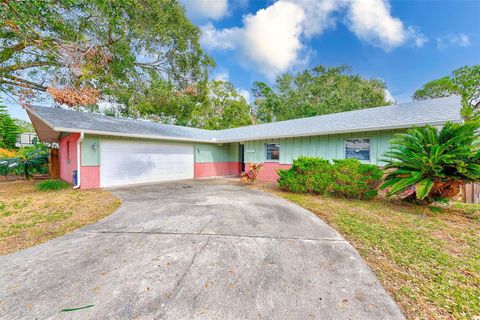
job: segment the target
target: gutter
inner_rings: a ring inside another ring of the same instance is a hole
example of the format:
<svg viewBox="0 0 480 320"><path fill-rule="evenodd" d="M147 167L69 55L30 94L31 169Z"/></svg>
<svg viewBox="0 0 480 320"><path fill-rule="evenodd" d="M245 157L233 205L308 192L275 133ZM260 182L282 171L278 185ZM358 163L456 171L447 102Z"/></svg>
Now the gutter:
<svg viewBox="0 0 480 320"><path fill-rule="evenodd" d="M73 189L77 189L80 187L81 183L81 143L83 142L84 138L84 132L81 132L80 135L79 139L77 141L77 183L73 188Z"/></svg>

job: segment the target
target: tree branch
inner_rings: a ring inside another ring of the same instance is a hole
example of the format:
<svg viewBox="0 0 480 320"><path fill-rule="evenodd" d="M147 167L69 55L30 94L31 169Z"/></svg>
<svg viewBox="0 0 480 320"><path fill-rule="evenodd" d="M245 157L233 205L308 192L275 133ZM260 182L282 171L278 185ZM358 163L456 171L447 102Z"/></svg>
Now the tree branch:
<svg viewBox="0 0 480 320"><path fill-rule="evenodd" d="M30 62L22 64L8 66L0 67L0 73L5 72L10 72L28 69L31 68L37 67L50 65L52 63L45 61L39 61L35 62Z"/></svg>
<svg viewBox="0 0 480 320"><path fill-rule="evenodd" d="M20 51L26 48L27 47L27 43L25 42L21 42L14 45L3 49L0 53L0 61L5 62L3 61L8 61L14 54L15 53Z"/></svg>
<svg viewBox="0 0 480 320"><path fill-rule="evenodd" d="M29 88L44 92L48 89L44 86L40 84L11 75L3 75L1 80L0 78L0 84L4 84L26 88Z"/></svg>

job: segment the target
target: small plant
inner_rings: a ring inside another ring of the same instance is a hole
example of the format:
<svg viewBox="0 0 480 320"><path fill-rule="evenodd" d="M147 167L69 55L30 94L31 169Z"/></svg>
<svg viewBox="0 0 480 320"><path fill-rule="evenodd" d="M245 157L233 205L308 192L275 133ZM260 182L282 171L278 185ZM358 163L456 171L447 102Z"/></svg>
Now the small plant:
<svg viewBox="0 0 480 320"><path fill-rule="evenodd" d="M0 159L0 173L3 175L11 174L11 172L18 173L22 172L25 176L26 179L30 179L32 172L36 171L41 172L47 170L48 158L48 152L49 148L45 145L39 142L35 142L33 147L23 148L19 150L17 155L12 158L8 158Z"/></svg>
<svg viewBox="0 0 480 320"><path fill-rule="evenodd" d="M386 182L380 187L388 190L388 195L400 194L408 200L428 203L442 199L449 199L459 194L462 185L466 182L480 182L480 148L479 121L472 121L464 124L452 123L447 123L440 129L430 126L414 128L403 134L397 134L393 140L391 150L385 153L387 164L384 168L393 170L387 173Z"/></svg>
<svg viewBox="0 0 480 320"><path fill-rule="evenodd" d="M249 164L248 165L248 170L247 170L241 174L241 178L242 182L254 184L263 166L263 164L259 163L251 163Z"/></svg>
<svg viewBox="0 0 480 320"><path fill-rule="evenodd" d="M45 180L37 183L36 185L36 189L40 191L60 190L66 189L70 187L70 184L60 180L56 180L50 179L49 180Z"/></svg>

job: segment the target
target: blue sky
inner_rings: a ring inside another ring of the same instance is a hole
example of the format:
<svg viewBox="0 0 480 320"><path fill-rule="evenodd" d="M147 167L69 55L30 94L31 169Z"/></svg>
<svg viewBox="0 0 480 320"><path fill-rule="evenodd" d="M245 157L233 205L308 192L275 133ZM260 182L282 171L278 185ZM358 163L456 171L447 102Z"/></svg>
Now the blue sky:
<svg viewBox="0 0 480 320"><path fill-rule="evenodd" d="M289 71L295 72L320 64L333 66L343 64L351 65L353 72L368 78L372 77L384 80L390 93L397 102L410 101L412 93L428 81L447 75L459 66L480 64L480 27L478 21L480 14L480 0L464 1L459 0L449 1L327 0L282 0L278 1L224 0L179 0L187 8L187 16L204 31L201 42L205 51L215 59L217 66L211 73L211 77L231 81L243 95L248 96L254 81L264 81L272 85L277 74ZM14 117L26 119L25 111L10 101L6 101L11 113Z"/></svg>
<svg viewBox="0 0 480 320"><path fill-rule="evenodd" d="M479 25L480 1L398 1L376 0L300 1L236 1L218 0L214 1L183 1L192 20L204 30L202 46L217 62L217 69L212 72L212 76L227 77L240 89L250 90L254 81L265 81L271 84L278 73L289 71L299 71L319 64L330 65L346 64L352 66L352 72L385 80L389 91L397 102L410 101L412 93L427 81L447 75L460 66L480 63L480 29Z"/></svg>

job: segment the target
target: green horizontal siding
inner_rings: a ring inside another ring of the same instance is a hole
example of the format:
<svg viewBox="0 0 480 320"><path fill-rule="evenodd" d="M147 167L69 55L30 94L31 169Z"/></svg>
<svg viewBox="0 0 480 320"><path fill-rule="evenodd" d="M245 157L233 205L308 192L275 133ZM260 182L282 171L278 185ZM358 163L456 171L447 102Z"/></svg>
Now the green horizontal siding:
<svg viewBox="0 0 480 320"><path fill-rule="evenodd" d="M226 144L195 144L195 162L198 163L224 162L239 162L239 143L228 143Z"/></svg>
<svg viewBox="0 0 480 320"><path fill-rule="evenodd" d="M280 155L279 164L292 164L294 159L303 156L321 157L329 160L345 158L345 139L352 138L370 138L371 158L371 163L380 165L384 164L381 160L383 153L389 149L390 145L390 141L395 133L404 131L398 130L394 131L378 131L354 133L331 135L303 137L262 140L248 141L244 143L244 147L245 163L265 162L266 156L265 145L269 143L275 143L280 145Z"/></svg>
<svg viewBox="0 0 480 320"><path fill-rule="evenodd" d="M371 163L382 165L381 158L383 153L389 149L391 139L396 132L405 132L401 130L394 131L377 131L345 134L303 137L262 140L248 141L244 143L244 160L246 163L259 162L265 162L266 158L265 144L270 143L275 143L280 145L280 164L292 164L293 160L301 156L307 156L320 157L328 159L341 159L345 157L345 151L344 140L348 138L370 138L371 144ZM225 162L236 162L240 161L239 148L239 143L214 144L204 143L198 143L194 145L196 163ZM100 148L99 137L92 135L86 135L82 147L82 165L87 166L98 166L100 163ZM102 136L102 139L116 139L134 141L145 141L145 139L122 137L112 137ZM180 141L157 141L164 143L187 144L192 144L192 143ZM95 152L92 146L95 142L97 146Z"/></svg>

